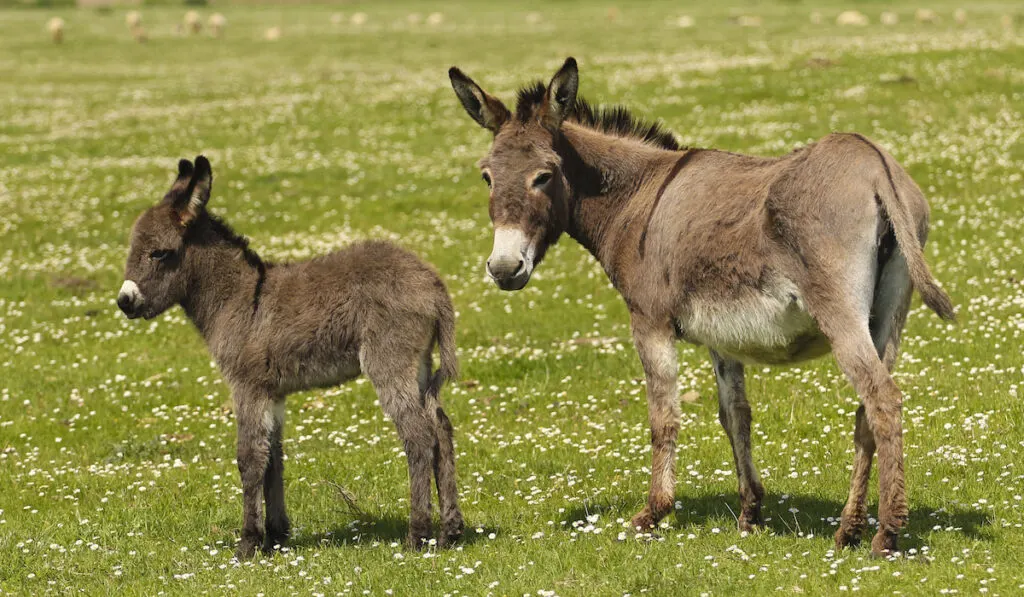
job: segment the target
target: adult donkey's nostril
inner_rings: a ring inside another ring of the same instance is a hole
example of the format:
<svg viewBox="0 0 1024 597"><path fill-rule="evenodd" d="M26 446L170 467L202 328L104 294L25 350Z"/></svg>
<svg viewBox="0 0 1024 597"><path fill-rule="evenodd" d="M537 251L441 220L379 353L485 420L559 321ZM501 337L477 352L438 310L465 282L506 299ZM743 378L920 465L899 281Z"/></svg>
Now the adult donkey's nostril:
<svg viewBox="0 0 1024 597"><path fill-rule="evenodd" d="M521 273L525 265L525 263L523 259L519 259L518 264L516 269L512 275L512 277L514 277Z"/></svg>

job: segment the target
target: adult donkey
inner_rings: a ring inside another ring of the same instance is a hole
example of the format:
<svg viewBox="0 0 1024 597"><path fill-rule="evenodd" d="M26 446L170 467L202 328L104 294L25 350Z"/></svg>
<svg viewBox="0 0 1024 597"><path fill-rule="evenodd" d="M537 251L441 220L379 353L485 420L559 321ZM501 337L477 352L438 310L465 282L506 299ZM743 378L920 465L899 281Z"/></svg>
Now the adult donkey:
<svg viewBox="0 0 1024 597"><path fill-rule="evenodd" d="M442 526L441 545L461 536L464 522L458 506L451 424L438 402L441 384L457 375L453 307L442 280L432 268L407 251L386 242L369 241L301 263L266 263L228 226L205 209L213 186L210 162L201 155L194 162L180 160L177 178L162 201L145 211L134 224L124 282L116 303L129 318L152 318L178 303L200 332L232 392L238 428L237 461L243 489L244 521L237 557L249 557L261 546L265 552L286 539L291 529L284 502L282 432L286 394L336 384L365 373L376 390L383 410L391 417L404 444L410 474L410 544L420 548L431 535L431 468L436 479ZM432 371L433 346L440 348L440 369Z"/></svg>
<svg viewBox="0 0 1024 597"><path fill-rule="evenodd" d="M449 73L454 90L472 119L495 134L490 152L478 163L490 191L490 214L494 227L494 245L486 269L502 290L522 289L550 246L565 232L594 254L629 307L633 338L646 374L653 461L648 503L631 521L636 528L649 529L669 512L674 502L676 442L680 415L677 397L677 338L709 347L717 379L720 420L732 444L742 506L737 525L743 531L761 523L762 485L751 457L750 434L751 415L744 388L744 363L793 363L831 352L863 401L856 416L855 455L850 492L835 539L839 547L858 545L866 523L866 495L872 457L877 448L880 472L879 529L871 544L876 556L896 551L898 532L908 518L902 458L901 394L890 375L914 287L929 307L945 319L954 319L953 304L932 278L922 253L928 227L928 206L919 188L890 155L859 134L835 134L780 158L753 157L712 150L683 148L656 124L642 123L622 108L595 109L578 97L577 62L569 57L547 86L539 82L519 90L514 114L454 66Z"/></svg>

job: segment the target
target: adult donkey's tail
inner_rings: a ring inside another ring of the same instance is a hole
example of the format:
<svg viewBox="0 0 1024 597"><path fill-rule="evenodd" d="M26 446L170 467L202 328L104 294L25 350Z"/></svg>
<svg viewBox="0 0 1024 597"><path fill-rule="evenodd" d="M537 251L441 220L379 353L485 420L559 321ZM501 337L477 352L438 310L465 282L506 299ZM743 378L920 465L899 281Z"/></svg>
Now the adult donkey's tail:
<svg viewBox="0 0 1024 597"><path fill-rule="evenodd" d="M954 322L956 317L951 299L938 285L925 261L922 244L924 233L920 236L915 232L919 229L904 198L900 196L887 155L873 143L859 134L854 135L870 146L878 155L883 165L887 181L878 185L877 193L889 221L892 226L896 240L907 264L912 285L918 292L926 305L943 319ZM912 192L921 193L911 182Z"/></svg>
<svg viewBox="0 0 1024 597"><path fill-rule="evenodd" d="M458 365L456 353L455 332L455 314L451 300L447 292L443 292L438 300L437 309L438 318L436 322L436 330L435 335L440 355L440 367L433 375L427 389L427 393L435 397L439 396L441 388L445 382L455 379L458 375Z"/></svg>

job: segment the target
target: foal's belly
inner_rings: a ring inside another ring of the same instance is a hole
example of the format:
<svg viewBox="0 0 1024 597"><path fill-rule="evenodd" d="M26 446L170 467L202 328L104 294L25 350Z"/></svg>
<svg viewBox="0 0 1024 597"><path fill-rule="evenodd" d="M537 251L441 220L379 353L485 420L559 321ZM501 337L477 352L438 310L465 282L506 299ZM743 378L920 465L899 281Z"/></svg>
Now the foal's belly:
<svg viewBox="0 0 1024 597"><path fill-rule="evenodd" d="M281 392L285 394L308 389L332 387L360 376L361 370L358 359L353 354L351 358L329 359L310 359L296 360L290 363L286 371L282 371L279 387Z"/></svg>
<svg viewBox="0 0 1024 597"><path fill-rule="evenodd" d="M761 290L749 289L737 299L693 298L689 303L687 313L677 320L681 338L692 343L704 345L726 356L748 364L778 364L798 362L822 356L830 351L830 345L808 311L796 286L785 279Z"/></svg>

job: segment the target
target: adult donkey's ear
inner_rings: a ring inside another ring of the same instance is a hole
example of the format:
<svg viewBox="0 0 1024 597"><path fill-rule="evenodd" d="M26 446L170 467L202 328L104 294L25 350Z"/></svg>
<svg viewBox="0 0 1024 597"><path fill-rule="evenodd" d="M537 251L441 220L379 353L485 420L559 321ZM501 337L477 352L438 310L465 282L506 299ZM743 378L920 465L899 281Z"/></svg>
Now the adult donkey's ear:
<svg viewBox="0 0 1024 597"><path fill-rule="evenodd" d="M573 112L575 108L579 83L577 62L573 57L569 57L552 79L547 88L543 104L538 115L542 124L552 132L557 131L563 120Z"/></svg>
<svg viewBox="0 0 1024 597"><path fill-rule="evenodd" d="M186 187L183 192L179 194L175 202L174 207L183 226L187 226L197 219L205 210L206 205L210 197L212 186L212 168L206 157L201 155L197 157ZM187 160L182 160L179 164L179 181L183 172L182 164L188 164Z"/></svg>
<svg viewBox="0 0 1024 597"><path fill-rule="evenodd" d="M449 69L449 76L453 88L468 114L481 126L496 134L500 128L511 116L509 111L500 100L486 93L476 83L454 66Z"/></svg>

